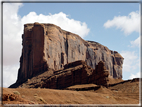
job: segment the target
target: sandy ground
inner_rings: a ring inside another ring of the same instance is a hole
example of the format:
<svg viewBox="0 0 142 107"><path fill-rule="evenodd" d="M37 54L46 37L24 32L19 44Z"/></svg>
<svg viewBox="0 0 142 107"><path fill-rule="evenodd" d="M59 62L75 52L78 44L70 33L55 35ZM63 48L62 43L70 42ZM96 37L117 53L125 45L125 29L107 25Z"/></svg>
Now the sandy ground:
<svg viewBox="0 0 142 107"><path fill-rule="evenodd" d="M98 86L94 84L88 84L71 86L64 90L51 89L47 89L43 88L42 89L38 88L37 89L31 88L3 88L3 97L2 95L3 100L3 104L136 104L136 105L140 103L139 100L139 81L131 82L133 81L126 81L122 82L122 81L116 84L113 84L107 88L102 86ZM79 90L79 91L76 90L80 89Z"/></svg>

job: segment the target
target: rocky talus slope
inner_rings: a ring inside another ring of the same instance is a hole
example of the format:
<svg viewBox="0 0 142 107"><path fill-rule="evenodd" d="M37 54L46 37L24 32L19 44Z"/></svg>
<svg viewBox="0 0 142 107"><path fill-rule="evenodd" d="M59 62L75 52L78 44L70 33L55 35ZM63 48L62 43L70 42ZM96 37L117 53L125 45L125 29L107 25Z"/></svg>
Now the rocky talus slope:
<svg viewBox="0 0 142 107"><path fill-rule="evenodd" d="M65 69L54 71L50 70L50 74L49 75L49 71L44 72L44 73L34 77L30 79L24 83L17 87L20 88L45 88L60 89L64 89L70 86L81 84L86 84L93 83L99 85L107 86L109 84L109 80L108 75L109 77L109 71L105 69L104 62L100 61L96 67L96 69L95 70L86 64L86 63L87 62L79 60L81 61L76 61L65 65L64 68ZM51 74L52 73L54 74Z"/></svg>
<svg viewBox="0 0 142 107"><path fill-rule="evenodd" d="M64 69L65 65L76 61L81 60L85 61L87 65L96 70L99 69L103 69L101 68L96 68L99 62L103 60L105 68L109 71L109 75L113 78L122 78L122 68L123 60L124 58L116 51L109 50L107 47L100 44L96 42L90 41L86 41L84 40L79 36L70 32L63 30L59 27L55 25L51 24L45 24L35 23L33 24L25 24L24 27L24 32L22 36L23 41L22 44L23 45L22 54L20 60L20 67L18 71L18 77L16 83L10 86L12 88L17 87L23 83L34 77L47 71L49 75L47 76L51 76L53 72L50 70L56 71ZM101 73L97 73L101 76ZM100 84L102 80L99 80Z"/></svg>

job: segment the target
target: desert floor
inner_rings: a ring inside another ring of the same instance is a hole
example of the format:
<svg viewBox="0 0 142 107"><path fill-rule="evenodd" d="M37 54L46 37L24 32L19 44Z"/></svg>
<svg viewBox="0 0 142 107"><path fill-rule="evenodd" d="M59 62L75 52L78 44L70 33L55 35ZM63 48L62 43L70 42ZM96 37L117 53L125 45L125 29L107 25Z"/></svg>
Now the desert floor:
<svg viewBox="0 0 142 107"><path fill-rule="evenodd" d="M2 103L2 104L6 105L4 104L139 104L139 88L140 82L136 80L119 81L117 80L118 81L112 84L107 88L102 86L100 86L93 84L89 84L77 85L69 87L63 90L40 88L3 88Z"/></svg>

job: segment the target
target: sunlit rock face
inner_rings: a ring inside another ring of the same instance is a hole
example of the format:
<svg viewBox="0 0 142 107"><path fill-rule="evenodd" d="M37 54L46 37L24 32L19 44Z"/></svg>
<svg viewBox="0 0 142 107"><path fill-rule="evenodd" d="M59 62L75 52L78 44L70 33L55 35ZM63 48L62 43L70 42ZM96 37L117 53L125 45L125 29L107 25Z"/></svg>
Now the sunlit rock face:
<svg viewBox="0 0 142 107"><path fill-rule="evenodd" d="M83 40L80 36L64 30L57 26L52 24L45 24L35 23L33 24L25 24L24 27L24 32L22 36L23 41L22 44L23 45L22 54L20 60L20 67L18 71L18 78L16 82L17 85L22 83L29 79L50 69L56 70L63 69L65 64L67 64L76 61L81 60L85 61L87 65L92 67L94 70L97 64L101 61L105 62L104 64L106 69L109 71L109 75L113 77L114 78L122 78L122 69L123 59L124 59L118 52L109 50L107 47L93 41L87 41Z"/></svg>

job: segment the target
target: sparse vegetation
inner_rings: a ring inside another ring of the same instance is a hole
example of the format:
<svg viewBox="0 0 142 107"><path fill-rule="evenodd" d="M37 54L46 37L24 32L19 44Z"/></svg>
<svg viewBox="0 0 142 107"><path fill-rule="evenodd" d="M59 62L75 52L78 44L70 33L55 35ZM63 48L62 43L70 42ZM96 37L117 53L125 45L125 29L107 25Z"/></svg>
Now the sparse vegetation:
<svg viewBox="0 0 142 107"><path fill-rule="evenodd" d="M35 102L31 101L29 101L33 104L35 104Z"/></svg>
<svg viewBox="0 0 142 107"><path fill-rule="evenodd" d="M69 100L67 100L66 103L71 103L71 101Z"/></svg>
<svg viewBox="0 0 142 107"><path fill-rule="evenodd" d="M20 96L23 98L25 98L25 95Z"/></svg>
<svg viewBox="0 0 142 107"><path fill-rule="evenodd" d="M42 103L46 103L46 102L42 97L34 96L35 97L37 101L41 101Z"/></svg>
<svg viewBox="0 0 142 107"><path fill-rule="evenodd" d="M21 94L17 91L13 91L14 94L19 95Z"/></svg>
<svg viewBox="0 0 142 107"><path fill-rule="evenodd" d="M109 97L110 96L106 96L107 100Z"/></svg>
<svg viewBox="0 0 142 107"><path fill-rule="evenodd" d="M42 97L38 97L40 98L38 99L44 103L46 103L46 102Z"/></svg>
<svg viewBox="0 0 142 107"><path fill-rule="evenodd" d="M38 96L38 94L34 94L34 96Z"/></svg>

